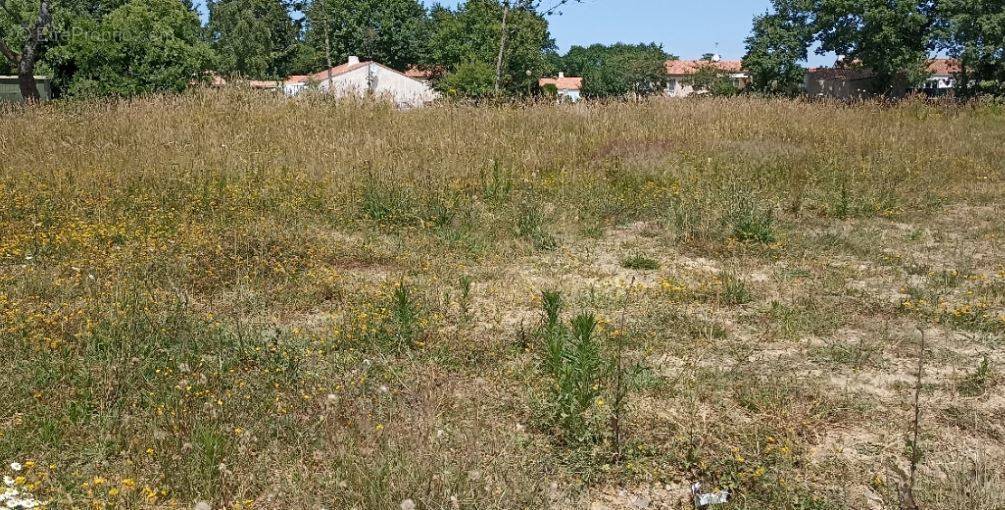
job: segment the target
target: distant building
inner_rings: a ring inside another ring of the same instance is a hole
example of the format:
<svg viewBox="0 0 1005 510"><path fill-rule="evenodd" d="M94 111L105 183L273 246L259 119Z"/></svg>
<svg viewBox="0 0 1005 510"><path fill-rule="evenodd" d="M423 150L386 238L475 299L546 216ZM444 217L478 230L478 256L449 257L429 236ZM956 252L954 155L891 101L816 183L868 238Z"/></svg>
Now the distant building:
<svg viewBox="0 0 1005 510"><path fill-rule="evenodd" d="M0 76L0 102L23 102L24 100L21 94L19 80L19 76ZM51 92L50 79L45 76L35 76L36 84L41 102L45 102L51 99Z"/></svg>
<svg viewBox="0 0 1005 510"><path fill-rule="evenodd" d="M578 102L581 98L581 91L583 82L583 78L579 77L566 77L563 72L560 72L557 78L541 78L538 86L543 87L550 85L554 85L557 90L558 97L574 102Z"/></svg>
<svg viewBox="0 0 1005 510"><path fill-rule="evenodd" d="M929 95L943 95L948 93L955 89L957 82L957 77L961 71L961 67L958 61L951 59L933 59L928 64L928 70L931 74L924 84L922 90Z"/></svg>
<svg viewBox="0 0 1005 510"><path fill-rule="evenodd" d="M852 67L853 68L836 67L832 68L809 68L805 74L804 86L806 94L812 97L827 97L841 99L861 99L873 95L872 88L875 74L871 69Z"/></svg>
<svg viewBox="0 0 1005 510"><path fill-rule="evenodd" d="M750 76L743 68L742 62L738 60L722 60L716 55L710 60L671 60L666 62L666 71L668 76L667 95L671 97L686 97L696 93L693 82L695 75L705 68L712 68L719 74L730 79L733 85L739 90L746 88L750 82Z"/></svg>
<svg viewBox="0 0 1005 510"><path fill-rule="evenodd" d="M287 96L295 96L308 89L341 97L355 96L360 97L374 96L389 99L397 106L403 108L420 107L438 98L439 94L427 83L394 70L375 62L361 61L356 57L350 57L347 63L310 75L292 76L282 81L250 81L251 88L274 90L282 90Z"/></svg>
<svg viewBox="0 0 1005 510"><path fill-rule="evenodd" d="M861 99L878 95L873 84L877 74L871 69L854 63L848 66L840 58L833 68L812 68L807 71L804 84L807 95L815 97L828 97L840 99ZM919 88L912 88L905 75L895 78L893 84L886 92L887 96L902 97L914 91L932 95L945 95L955 88L960 68L958 61L947 59L933 59L928 62L927 71L931 74Z"/></svg>

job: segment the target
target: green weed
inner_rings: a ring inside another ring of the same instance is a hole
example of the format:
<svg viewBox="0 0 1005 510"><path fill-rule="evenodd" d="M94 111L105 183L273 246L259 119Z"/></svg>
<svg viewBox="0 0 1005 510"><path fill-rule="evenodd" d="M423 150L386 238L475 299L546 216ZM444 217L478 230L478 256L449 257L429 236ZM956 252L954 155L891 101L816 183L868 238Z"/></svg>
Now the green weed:
<svg viewBox="0 0 1005 510"><path fill-rule="evenodd" d="M548 290L542 294L544 321L540 334L542 345L542 369L550 378L550 387L545 405L547 409L546 422L556 430L560 441L572 445L593 442L599 436L593 411L602 403L600 399L608 363L603 357L596 333L597 321L594 315L586 313L575 316L567 326L560 321L561 305L561 294Z"/></svg>
<svg viewBox="0 0 1005 510"><path fill-rule="evenodd" d="M543 214L540 210L537 205L528 203L520 206L517 222L517 231L519 236L524 238L530 240L535 248L543 250L553 250L559 245L554 236L545 229L545 219Z"/></svg>
<svg viewBox="0 0 1005 510"><path fill-rule="evenodd" d="M982 396L998 384L998 376L990 362L988 357L984 356L982 360L978 365L975 370L959 383L957 388L961 395L972 397Z"/></svg>
<svg viewBox="0 0 1005 510"><path fill-rule="evenodd" d="M660 263L656 260L640 253L636 253L623 259L622 264L624 268L636 270L654 271L660 269Z"/></svg>
<svg viewBox="0 0 1005 510"><path fill-rule="evenodd" d="M745 282L741 279L731 272L724 272L721 276L721 281L718 299L720 303L727 305L740 305L748 303L752 301L753 297Z"/></svg>
<svg viewBox="0 0 1005 510"><path fill-rule="evenodd" d="M735 207L729 217L733 236L738 240L744 242L755 242L769 245L777 239L773 229L775 221L773 209L756 202L749 195L740 195Z"/></svg>

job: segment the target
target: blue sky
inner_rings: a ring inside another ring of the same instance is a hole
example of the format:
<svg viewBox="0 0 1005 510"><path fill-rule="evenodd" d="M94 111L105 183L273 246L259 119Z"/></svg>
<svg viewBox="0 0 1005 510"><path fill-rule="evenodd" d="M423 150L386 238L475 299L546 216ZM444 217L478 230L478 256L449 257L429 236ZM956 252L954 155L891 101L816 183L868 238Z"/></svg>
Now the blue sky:
<svg viewBox="0 0 1005 510"><path fill-rule="evenodd" d="M550 19L552 33L563 53L572 45L587 45L592 43L637 42L655 42L663 44L665 50L684 59L695 59L708 52L718 52L726 59L740 59L745 53L744 40L750 33L753 16L767 11L770 0L584 0L580 3L572 3L562 8L562 14L554 16ZM814 65L828 65L834 62L833 56L821 57L811 53L809 64ZM453 6L462 0L437 0L441 4ZM422 0L429 6L435 0Z"/></svg>
<svg viewBox="0 0 1005 510"><path fill-rule="evenodd" d="M745 54L744 39L749 35L754 13L764 13L770 4L769 0L584 0L580 3L570 3L562 8L562 14L550 18L551 31L563 53L572 45L624 42L628 43L647 42L662 43L665 50L684 59L698 58L705 53L718 51L724 59L739 59ZM456 5L459 0L443 0L444 5ZM551 1L545 0L545 5L550 5Z"/></svg>

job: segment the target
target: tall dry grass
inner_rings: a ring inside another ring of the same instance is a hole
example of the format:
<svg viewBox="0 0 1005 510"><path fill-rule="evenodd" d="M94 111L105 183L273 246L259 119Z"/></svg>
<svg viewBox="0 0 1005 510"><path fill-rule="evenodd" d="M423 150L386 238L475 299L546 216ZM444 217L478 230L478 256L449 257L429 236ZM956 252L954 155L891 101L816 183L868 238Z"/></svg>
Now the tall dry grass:
<svg viewBox="0 0 1005 510"><path fill-rule="evenodd" d="M226 508L391 508L410 498L424 508L540 508L604 483L652 481L652 472L622 468L614 476L596 451L571 451L522 426L534 418L523 390L536 376L510 340L528 313L512 309L514 296L534 297L492 274L515 261L548 259L549 274L570 270L613 230L643 223L672 250L707 257L799 260L841 252L843 244L813 244L809 234L845 222L874 219L922 225L942 211L1001 206L1005 131L1002 112L994 107L841 105L750 98L491 108L441 106L402 113L378 104L287 99L230 91L107 102L51 103L35 109L5 111L0 121L0 355L0 461L33 461L20 485L65 508L186 507L202 499ZM780 379L772 388L756 385L746 367L693 394L712 402L735 399L754 412L755 430L778 435L777 427L847 425L861 416L834 396L803 380ZM741 322L751 295L733 276L697 289L665 281L666 293L644 295L661 306L637 310L639 328L659 339L669 320L675 340L720 339L727 333L670 309L684 301L725 308ZM764 465L802 486L770 485L738 477L749 506L825 507L825 474L801 475L802 457L772 455ZM836 320L812 304L775 302L763 316L779 337L832 333ZM684 476L675 438L646 435L667 473ZM473 273L498 286L498 294L472 305L455 283ZM757 441L723 424L707 440L724 453ZM811 402L790 421L762 417L788 398ZM705 471L751 473L728 453ZM880 247L866 240L851 255L880 257ZM588 294L577 305L614 306L615 300ZM787 439L808 449L802 427ZM977 321L980 331L998 335L998 325ZM558 496L547 480L569 482ZM840 408L824 417L815 410L826 404ZM512 330L486 325L493 316Z"/></svg>

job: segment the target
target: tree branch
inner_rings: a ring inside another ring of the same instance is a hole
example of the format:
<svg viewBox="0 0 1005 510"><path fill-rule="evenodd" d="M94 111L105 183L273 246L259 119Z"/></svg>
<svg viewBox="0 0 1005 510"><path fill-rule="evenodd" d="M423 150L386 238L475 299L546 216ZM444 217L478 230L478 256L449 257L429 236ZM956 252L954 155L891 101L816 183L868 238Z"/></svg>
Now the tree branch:
<svg viewBox="0 0 1005 510"><path fill-rule="evenodd" d="M4 41L0 40L0 51L3 55L12 65L17 66L20 62L20 56L8 47Z"/></svg>

